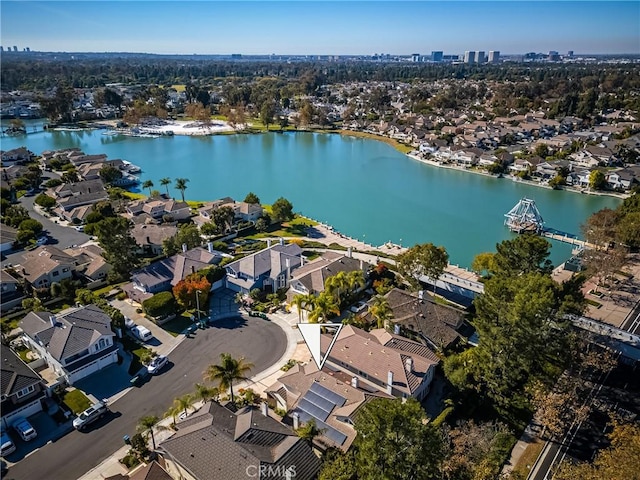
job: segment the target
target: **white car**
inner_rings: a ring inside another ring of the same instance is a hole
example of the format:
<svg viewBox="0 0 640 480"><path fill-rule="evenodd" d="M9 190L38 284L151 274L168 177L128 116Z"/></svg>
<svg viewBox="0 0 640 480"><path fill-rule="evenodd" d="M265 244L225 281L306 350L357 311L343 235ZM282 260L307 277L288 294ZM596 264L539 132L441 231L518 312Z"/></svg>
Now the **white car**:
<svg viewBox="0 0 640 480"><path fill-rule="evenodd" d="M166 365L168 361L167 357L163 355L158 356L153 358L147 367L147 371L151 374L156 374Z"/></svg>
<svg viewBox="0 0 640 480"><path fill-rule="evenodd" d="M351 306L349 310L354 313L359 313L364 310L367 306L367 304L366 303L362 301L358 301L355 305Z"/></svg>
<svg viewBox="0 0 640 480"><path fill-rule="evenodd" d="M137 325L131 329L131 333L137 338L142 341L145 342L153 338L153 334L150 330L143 326Z"/></svg>
<svg viewBox="0 0 640 480"><path fill-rule="evenodd" d="M29 441L37 437L37 432L25 418L19 417L14 421L13 426L14 429L20 436L24 441Z"/></svg>
<svg viewBox="0 0 640 480"><path fill-rule="evenodd" d="M98 402L87 409L81 413L78 417L73 420L73 427L77 429L77 430L81 430L90 424L102 417L106 414L108 410L106 404L103 402Z"/></svg>
<svg viewBox="0 0 640 480"><path fill-rule="evenodd" d="M3 457L12 453L16 450L16 447L9 436L6 432L2 431L1 436L1 456Z"/></svg>
<svg viewBox="0 0 640 480"><path fill-rule="evenodd" d="M79 232L84 232L84 226L82 225L80 225L75 227L75 230Z"/></svg>

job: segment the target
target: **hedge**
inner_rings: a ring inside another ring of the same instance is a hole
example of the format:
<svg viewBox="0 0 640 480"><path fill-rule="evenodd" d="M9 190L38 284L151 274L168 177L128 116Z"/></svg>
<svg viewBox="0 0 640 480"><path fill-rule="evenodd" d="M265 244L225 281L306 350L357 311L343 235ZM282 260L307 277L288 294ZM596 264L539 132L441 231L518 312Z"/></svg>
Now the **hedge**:
<svg viewBox="0 0 640 480"><path fill-rule="evenodd" d="M148 299L143 301L142 305L145 312L147 314L154 317L163 317L175 313L176 307L176 303L172 293L170 292L161 292Z"/></svg>

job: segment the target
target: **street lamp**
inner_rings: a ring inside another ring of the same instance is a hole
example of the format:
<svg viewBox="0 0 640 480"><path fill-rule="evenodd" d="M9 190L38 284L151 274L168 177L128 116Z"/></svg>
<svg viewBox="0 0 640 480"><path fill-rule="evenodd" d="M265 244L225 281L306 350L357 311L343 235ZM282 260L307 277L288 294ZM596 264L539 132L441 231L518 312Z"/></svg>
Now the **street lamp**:
<svg viewBox="0 0 640 480"><path fill-rule="evenodd" d="M200 290L197 290L196 293L197 310L198 316L198 321L200 321L200 311L199 300L199 296L201 292Z"/></svg>

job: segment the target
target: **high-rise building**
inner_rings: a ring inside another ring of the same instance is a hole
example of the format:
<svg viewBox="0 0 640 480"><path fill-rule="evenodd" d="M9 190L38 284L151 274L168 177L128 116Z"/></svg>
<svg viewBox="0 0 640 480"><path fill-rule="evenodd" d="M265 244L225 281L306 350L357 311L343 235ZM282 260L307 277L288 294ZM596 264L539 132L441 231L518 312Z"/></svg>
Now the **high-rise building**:
<svg viewBox="0 0 640 480"><path fill-rule="evenodd" d="M488 60L489 63L499 63L500 53L499 51L489 51Z"/></svg>
<svg viewBox="0 0 640 480"><path fill-rule="evenodd" d="M431 58L433 62L441 62L443 59L443 51L432 51L431 54Z"/></svg>
<svg viewBox="0 0 640 480"><path fill-rule="evenodd" d="M475 63L476 59L476 52L474 51L466 51L464 55L464 63L471 64Z"/></svg>
<svg viewBox="0 0 640 480"><path fill-rule="evenodd" d="M558 52L556 51L549 51L548 56L548 60L551 61L556 61L560 60L560 57Z"/></svg>
<svg viewBox="0 0 640 480"><path fill-rule="evenodd" d="M478 51L476 55L476 63L482 64L480 63L485 63L486 60L484 51Z"/></svg>
<svg viewBox="0 0 640 480"><path fill-rule="evenodd" d="M573 57L574 55L574 51L570 50L567 52L567 56L569 57Z"/></svg>
<svg viewBox="0 0 640 480"><path fill-rule="evenodd" d="M411 61L414 62L420 62L420 54L418 53L413 53L411 56Z"/></svg>
<svg viewBox="0 0 640 480"><path fill-rule="evenodd" d="M17 46L13 46L13 51L15 52L19 51L18 50Z"/></svg>

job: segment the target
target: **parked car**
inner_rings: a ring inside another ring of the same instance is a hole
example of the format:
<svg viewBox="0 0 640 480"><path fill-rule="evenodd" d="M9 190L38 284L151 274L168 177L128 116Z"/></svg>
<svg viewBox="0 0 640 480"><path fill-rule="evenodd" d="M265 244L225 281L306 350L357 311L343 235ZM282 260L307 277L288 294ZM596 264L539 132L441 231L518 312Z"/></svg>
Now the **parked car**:
<svg viewBox="0 0 640 480"><path fill-rule="evenodd" d="M153 358L147 367L147 371L151 374L156 374L167 364L168 360L167 356L161 355Z"/></svg>
<svg viewBox="0 0 640 480"><path fill-rule="evenodd" d="M20 436L24 441L29 441L37 437L37 432L26 419L22 417L18 417L13 423L12 425L14 429Z"/></svg>
<svg viewBox="0 0 640 480"><path fill-rule="evenodd" d="M129 329L132 329L137 326L136 325L134 321L130 318L125 316L124 318L125 320L125 327Z"/></svg>
<svg viewBox="0 0 640 480"><path fill-rule="evenodd" d="M75 230L79 232L84 232L84 225L80 225L75 227Z"/></svg>
<svg viewBox="0 0 640 480"><path fill-rule="evenodd" d="M137 338L142 341L145 342L151 339L153 336L152 332L150 330L143 326L137 325L131 329L132 334Z"/></svg>
<svg viewBox="0 0 640 480"><path fill-rule="evenodd" d="M78 430L82 430L92 423L100 418L104 417L108 410L107 405L103 402L98 402L81 413L78 417L73 420L73 427Z"/></svg>
<svg viewBox="0 0 640 480"><path fill-rule="evenodd" d="M1 456L4 457L12 453L17 449L15 445L9 436L8 433L3 431L0 438L1 448Z"/></svg>
<svg viewBox="0 0 640 480"><path fill-rule="evenodd" d="M44 235L36 239L36 245L41 246L47 244L49 240L48 236Z"/></svg>
<svg viewBox="0 0 640 480"><path fill-rule="evenodd" d="M354 313L359 313L366 308L367 304L366 303L362 301L358 301L355 305L351 306L349 310Z"/></svg>

